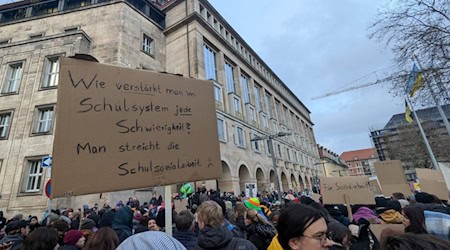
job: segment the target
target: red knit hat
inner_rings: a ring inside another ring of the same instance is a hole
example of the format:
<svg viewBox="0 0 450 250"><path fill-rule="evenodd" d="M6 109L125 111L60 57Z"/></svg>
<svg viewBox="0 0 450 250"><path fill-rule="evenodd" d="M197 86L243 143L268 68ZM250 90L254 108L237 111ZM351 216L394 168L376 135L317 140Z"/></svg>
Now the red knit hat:
<svg viewBox="0 0 450 250"><path fill-rule="evenodd" d="M78 240L82 237L83 237L83 233L81 231L77 230L70 230L66 232L64 236L64 244L67 245L75 245Z"/></svg>

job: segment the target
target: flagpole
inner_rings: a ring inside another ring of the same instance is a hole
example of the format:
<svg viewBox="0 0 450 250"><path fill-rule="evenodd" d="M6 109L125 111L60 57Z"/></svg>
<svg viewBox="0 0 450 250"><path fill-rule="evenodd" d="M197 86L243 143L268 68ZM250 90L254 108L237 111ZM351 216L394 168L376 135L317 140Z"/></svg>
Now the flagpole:
<svg viewBox="0 0 450 250"><path fill-rule="evenodd" d="M448 134L450 135L450 125L446 116L442 108L437 99L433 89L432 90L431 84L429 84L426 78L429 78L423 74L422 74L424 78L424 81L427 86L428 87L435 102L437 108L440 114L441 118L442 118ZM423 68L414 52L413 54L413 60L417 62L419 69L419 71L422 71ZM432 77L432 78L436 84L438 84L433 74Z"/></svg>
<svg viewBox="0 0 450 250"><path fill-rule="evenodd" d="M410 95L407 92L406 96L406 100L408 105L413 113L414 118L417 123L422 137L426 146L426 147L431 159L435 170L439 170L439 166L435 157L432 150L427 138L423 129L420 121L418 116L417 115L415 110L411 103L408 95Z"/></svg>

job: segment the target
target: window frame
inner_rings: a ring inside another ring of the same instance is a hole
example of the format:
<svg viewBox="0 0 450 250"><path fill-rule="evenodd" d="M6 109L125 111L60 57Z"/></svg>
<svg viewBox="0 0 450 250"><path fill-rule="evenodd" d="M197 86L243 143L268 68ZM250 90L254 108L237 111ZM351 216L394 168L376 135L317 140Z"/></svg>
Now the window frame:
<svg viewBox="0 0 450 250"><path fill-rule="evenodd" d="M58 54L56 55L50 55L45 57L44 60L43 74L42 81L40 85L40 89L42 90L53 89L58 87L59 81L60 61L63 56L63 54ZM51 63L56 57L57 65L57 72L50 72L51 68ZM50 82L51 75L57 75L55 76L56 80L54 80L57 82L53 85L49 85L49 80Z"/></svg>
<svg viewBox="0 0 450 250"><path fill-rule="evenodd" d="M225 120L221 117L217 117L217 121L218 135L219 141L226 142L227 142L226 125ZM221 121L222 127L222 129L220 129L219 125L219 121ZM223 138L221 138L220 134L221 134L222 131Z"/></svg>
<svg viewBox="0 0 450 250"><path fill-rule="evenodd" d="M7 64L7 68L5 72L5 77L1 91L1 95L7 95L18 94L19 92L23 76L23 70L25 63L25 61L14 61L16 62L11 62ZM5 91L7 85L9 90L11 85L10 83L12 79L11 80L14 70L14 66L16 66L20 65L20 69L19 78L14 80L16 80L15 86L16 85L17 85L15 90L13 90Z"/></svg>
<svg viewBox="0 0 450 250"><path fill-rule="evenodd" d="M43 185L46 178L44 174L46 171L42 166L42 157L37 156L35 157L29 157L25 158L24 167L22 174L21 182L19 193L23 195L37 195L42 194L44 189ZM32 176L38 179L33 181L33 189L28 189L30 181L30 175L34 175ZM31 173L34 162L37 165L35 173Z"/></svg>
<svg viewBox="0 0 450 250"><path fill-rule="evenodd" d="M54 104L47 104L49 105L44 105L36 106L35 108L33 122L32 131L31 135L48 135L53 133L54 123L55 123L56 109L56 105ZM41 110L52 109L52 115L50 123L50 128L46 131L38 131L39 125L41 122Z"/></svg>
<svg viewBox="0 0 450 250"><path fill-rule="evenodd" d="M235 93L235 87L234 74L235 66L231 63L229 61L225 60L224 67L225 79L227 86L228 93ZM227 70L227 66L229 66L229 70ZM227 73L231 72L231 76ZM231 83L230 81L231 79Z"/></svg>
<svg viewBox="0 0 450 250"><path fill-rule="evenodd" d="M233 98L233 110L235 114L238 113L242 113L241 110L241 106L240 101L241 101L239 97L235 96Z"/></svg>
<svg viewBox="0 0 450 250"><path fill-rule="evenodd" d="M219 103L223 103L223 97L222 90L222 86L218 85L220 84L214 83L214 97L215 101ZM217 96L219 99L218 101ZM218 96L217 95L218 93Z"/></svg>
<svg viewBox="0 0 450 250"><path fill-rule="evenodd" d="M208 43L203 43L203 58L204 62L205 78L206 80L210 80L217 81L217 55L217 51L211 47ZM209 58L207 52L211 53L212 57L212 59L210 55ZM208 65L210 65L210 63L213 63L212 67ZM213 74L213 77L210 76L210 74ZM213 68L213 72L208 72L212 70Z"/></svg>
<svg viewBox="0 0 450 250"><path fill-rule="evenodd" d="M257 111L259 112L263 110L262 108L263 106L261 97L261 93L262 87L258 84L255 81L254 86L255 104Z"/></svg>
<svg viewBox="0 0 450 250"><path fill-rule="evenodd" d="M255 152L260 153L261 151L260 140L256 140L251 143L252 144L252 148L254 151ZM250 134L252 139L253 138L258 137L258 134L254 132L251 132Z"/></svg>
<svg viewBox="0 0 450 250"><path fill-rule="evenodd" d="M242 97L244 101L244 103L251 103L251 98L249 81L250 79L246 74L241 72L241 74L239 80L241 85L242 93Z"/></svg>
<svg viewBox="0 0 450 250"><path fill-rule="evenodd" d="M244 148L246 147L245 138L245 133L244 129L240 126L236 126L236 143L238 147L242 147ZM242 144L241 142L242 140Z"/></svg>
<svg viewBox="0 0 450 250"><path fill-rule="evenodd" d="M142 37L141 50L143 53L152 57L154 57L155 48L154 46L155 40L150 36L143 32L142 33ZM150 42L147 46L146 41L150 41Z"/></svg>
<svg viewBox="0 0 450 250"><path fill-rule="evenodd" d="M0 140L8 140L10 133L11 130L14 113L14 110L1 110L0 113L0 122L2 121L2 115L9 114L9 122L6 126L1 124L0 125L0 127L7 127L6 129L5 136L1 136L1 132L0 135Z"/></svg>

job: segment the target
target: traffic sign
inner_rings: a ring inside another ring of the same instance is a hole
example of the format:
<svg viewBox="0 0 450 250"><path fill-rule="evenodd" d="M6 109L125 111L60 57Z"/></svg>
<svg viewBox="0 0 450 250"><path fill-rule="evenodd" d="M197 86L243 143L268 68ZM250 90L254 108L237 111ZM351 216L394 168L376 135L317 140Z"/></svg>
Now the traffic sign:
<svg viewBox="0 0 450 250"><path fill-rule="evenodd" d="M45 193L48 198L50 198L51 190L51 180L48 180L45 186Z"/></svg>
<svg viewBox="0 0 450 250"><path fill-rule="evenodd" d="M52 165L52 157L50 156L46 156L42 158L42 167L51 167Z"/></svg>

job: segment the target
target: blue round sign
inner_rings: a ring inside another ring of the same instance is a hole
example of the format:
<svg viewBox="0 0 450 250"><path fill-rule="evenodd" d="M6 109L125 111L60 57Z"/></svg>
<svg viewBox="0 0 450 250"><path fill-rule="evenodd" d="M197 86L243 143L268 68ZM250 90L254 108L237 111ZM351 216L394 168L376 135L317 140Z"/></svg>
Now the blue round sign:
<svg viewBox="0 0 450 250"><path fill-rule="evenodd" d="M45 193L48 198L52 198L50 197L51 191L51 180L48 180L48 181L45 186Z"/></svg>

